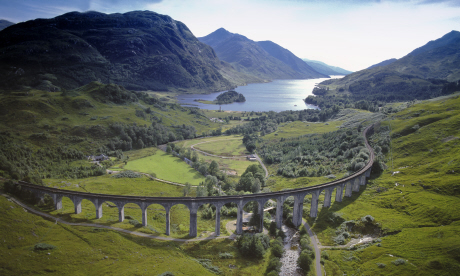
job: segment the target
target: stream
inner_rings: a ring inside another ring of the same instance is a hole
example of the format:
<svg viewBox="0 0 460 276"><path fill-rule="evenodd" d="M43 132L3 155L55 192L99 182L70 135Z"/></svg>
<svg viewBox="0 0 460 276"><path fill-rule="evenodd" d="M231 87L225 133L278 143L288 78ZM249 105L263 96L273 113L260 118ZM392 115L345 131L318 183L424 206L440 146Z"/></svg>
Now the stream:
<svg viewBox="0 0 460 276"><path fill-rule="evenodd" d="M281 229L285 234L286 236L283 242L285 252L280 260L282 264L281 270L279 275L286 276L284 275L295 276L299 276L303 275L297 265L297 260L301 252L299 236L298 231L283 224Z"/></svg>

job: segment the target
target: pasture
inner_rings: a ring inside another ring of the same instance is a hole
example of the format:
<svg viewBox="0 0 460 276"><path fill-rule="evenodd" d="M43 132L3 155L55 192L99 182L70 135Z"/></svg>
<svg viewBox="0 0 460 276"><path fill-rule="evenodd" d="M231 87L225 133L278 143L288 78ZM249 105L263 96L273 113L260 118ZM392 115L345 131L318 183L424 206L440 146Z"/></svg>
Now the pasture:
<svg viewBox="0 0 460 276"><path fill-rule="evenodd" d="M193 185L199 185L200 182L204 181L205 177L184 162L179 158L171 155L159 150L156 150L155 154L128 162L123 168L129 170L151 174L155 174L157 178L174 182L184 184L188 182Z"/></svg>
<svg viewBox="0 0 460 276"><path fill-rule="evenodd" d="M230 138L227 140L218 140L206 142L204 141L194 145L194 148L204 151L211 154L222 156L238 156L250 154L242 143L242 138Z"/></svg>

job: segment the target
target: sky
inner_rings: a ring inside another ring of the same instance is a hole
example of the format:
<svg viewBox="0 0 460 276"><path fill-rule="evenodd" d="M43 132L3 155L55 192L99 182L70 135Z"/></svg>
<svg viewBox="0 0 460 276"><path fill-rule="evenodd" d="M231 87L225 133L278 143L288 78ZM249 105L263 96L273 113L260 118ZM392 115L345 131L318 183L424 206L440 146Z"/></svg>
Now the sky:
<svg viewBox="0 0 460 276"><path fill-rule="evenodd" d="M413 50L453 30L460 31L460 0L395 0L391 1L377 0L162 0L0 0L0 19L5 19L16 23L38 18L51 18L72 11L83 11L93 10L105 13L120 13L136 10L148 10L167 15L186 24L196 37L202 37L222 27L231 32L240 34L255 41L270 40L289 50L299 57L317 60L352 71L357 71L391 58L401 58Z"/></svg>

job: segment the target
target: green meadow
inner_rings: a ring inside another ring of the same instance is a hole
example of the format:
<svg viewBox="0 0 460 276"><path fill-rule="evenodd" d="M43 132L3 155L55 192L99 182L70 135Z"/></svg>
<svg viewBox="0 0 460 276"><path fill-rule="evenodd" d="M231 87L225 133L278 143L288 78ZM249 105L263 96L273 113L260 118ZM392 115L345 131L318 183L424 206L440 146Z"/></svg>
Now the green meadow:
<svg viewBox="0 0 460 276"><path fill-rule="evenodd" d="M208 142L195 145L194 148L204 151L211 154L222 156L236 156L245 155L249 154L242 142L241 138L236 138L230 139L226 140L222 140L212 141L212 140Z"/></svg>
<svg viewBox="0 0 460 276"><path fill-rule="evenodd" d="M183 248L181 243L148 239L101 228L77 226L71 226L46 220L39 216L31 214L4 197L0 197L0 216L4 226L0 228L2 240L0 244L0 275L38 275L42 274L55 275L157 275L171 270L175 275L213 275L189 255ZM34 246L39 243L55 246L55 248L47 250L34 250ZM213 265L220 264L214 260Z"/></svg>
<svg viewBox="0 0 460 276"><path fill-rule="evenodd" d="M179 158L166 153L158 149L155 154L142 158L130 161L123 167L124 169L156 175L157 178L174 182L184 184L188 182L193 185L199 185L200 182L204 181L205 177L191 167Z"/></svg>

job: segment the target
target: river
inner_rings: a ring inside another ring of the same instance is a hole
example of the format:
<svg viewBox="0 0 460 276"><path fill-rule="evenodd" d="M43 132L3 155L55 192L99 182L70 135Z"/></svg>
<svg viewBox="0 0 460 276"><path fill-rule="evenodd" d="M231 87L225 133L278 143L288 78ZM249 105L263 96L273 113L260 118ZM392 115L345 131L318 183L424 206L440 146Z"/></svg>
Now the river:
<svg viewBox="0 0 460 276"><path fill-rule="evenodd" d="M215 100L217 96L224 92L219 92L208 94L186 94L177 96L178 103L184 106L195 106L201 109L218 110L222 107L222 110L237 111L273 111L277 112L281 111L290 110L318 109L318 107L304 103L304 99L309 95L312 95L312 91L315 85L330 78L319 78L317 79L285 80L277 80L267 83L256 83L238 87L234 90L244 95L247 101L243 103L236 103L221 105L205 104L195 101L199 99L204 100L211 101ZM344 76L331 76L331 78L340 78Z"/></svg>

